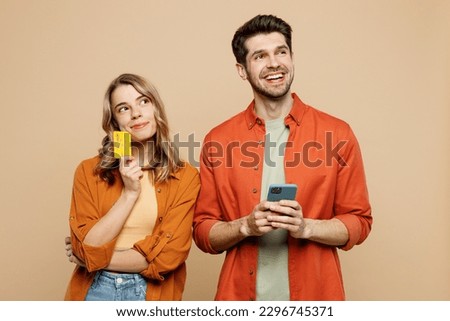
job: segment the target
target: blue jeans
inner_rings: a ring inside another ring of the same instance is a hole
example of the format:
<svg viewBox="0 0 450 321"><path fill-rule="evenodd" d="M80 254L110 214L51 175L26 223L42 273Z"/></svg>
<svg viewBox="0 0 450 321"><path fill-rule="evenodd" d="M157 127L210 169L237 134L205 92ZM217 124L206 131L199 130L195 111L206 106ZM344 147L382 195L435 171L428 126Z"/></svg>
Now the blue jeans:
<svg viewBox="0 0 450 321"><path fill-rule="evenodd" d="M86 301L145 301L147 286L145 279L140 274L124 273L115 273L102 270L97 272L94 278L94 280L85 298Z"/></svg>

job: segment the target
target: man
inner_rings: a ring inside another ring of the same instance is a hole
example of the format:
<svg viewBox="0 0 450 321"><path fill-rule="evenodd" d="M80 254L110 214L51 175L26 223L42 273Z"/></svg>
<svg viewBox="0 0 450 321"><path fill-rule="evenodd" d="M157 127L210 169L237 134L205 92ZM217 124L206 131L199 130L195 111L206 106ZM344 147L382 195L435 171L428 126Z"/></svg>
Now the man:
<svg viewBox="0 0 450 321"><path fill-rule="evenodd" d="M210 131L205 138L200 164L201 189L194 214L194 240L202 251L214 254L226 251L215 300L344 300L345 296L337 249L348 250L365 240L371 229L372 219L361 154L357 141L350 127L344 122L304 104L290 89L294 76L291 40L291 27L284 21L272 15L258 15L236 30L232 43L238 73L242 79L249 81L255 97L248 108ZM298 185L296 200L266 201L268 186L273 183L289 183Z"/></svg>

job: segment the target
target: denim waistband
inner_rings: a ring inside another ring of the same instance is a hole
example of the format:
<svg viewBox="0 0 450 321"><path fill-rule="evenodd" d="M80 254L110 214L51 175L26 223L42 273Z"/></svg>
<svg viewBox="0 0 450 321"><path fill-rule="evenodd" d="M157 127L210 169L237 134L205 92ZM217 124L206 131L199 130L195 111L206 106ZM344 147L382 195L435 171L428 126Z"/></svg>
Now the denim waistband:
<svg viewBox="0 0 450 321"><path fill-rule="evenodd" d="M101 282L106 283L113 286L117 289L121 288L136 287L136 291L138 291L139 287L144 281L145 285L145 280L140 274L134 273L116 273L103 270L97 272L94 279L94 283L101 279Z"/></svg>

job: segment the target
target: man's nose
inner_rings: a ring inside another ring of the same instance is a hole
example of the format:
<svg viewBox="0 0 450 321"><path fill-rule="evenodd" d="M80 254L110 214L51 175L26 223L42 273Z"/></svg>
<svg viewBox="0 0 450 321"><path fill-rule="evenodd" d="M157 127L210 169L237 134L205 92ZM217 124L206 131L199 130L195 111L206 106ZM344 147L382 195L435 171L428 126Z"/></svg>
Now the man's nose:
<svg viewBox="0 0 450 321"><path fill-rule="evenodd" d="M280 64L276 56L277 55L270 55L268 56L267 67L275 68L279 66Z"/></svg>

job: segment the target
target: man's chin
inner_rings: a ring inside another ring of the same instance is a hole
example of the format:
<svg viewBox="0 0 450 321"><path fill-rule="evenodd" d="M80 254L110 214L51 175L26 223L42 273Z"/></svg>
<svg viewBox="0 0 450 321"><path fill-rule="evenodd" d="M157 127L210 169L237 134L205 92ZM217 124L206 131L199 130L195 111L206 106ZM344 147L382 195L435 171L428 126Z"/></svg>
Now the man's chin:
<svg viewBox="0 0 450 321"><path fill-rule="evenodd" d="M290 92L288 88L287 90L279 91L257 91L259 95L272 100L280 100L286 97L289 93Z"/></svg>

